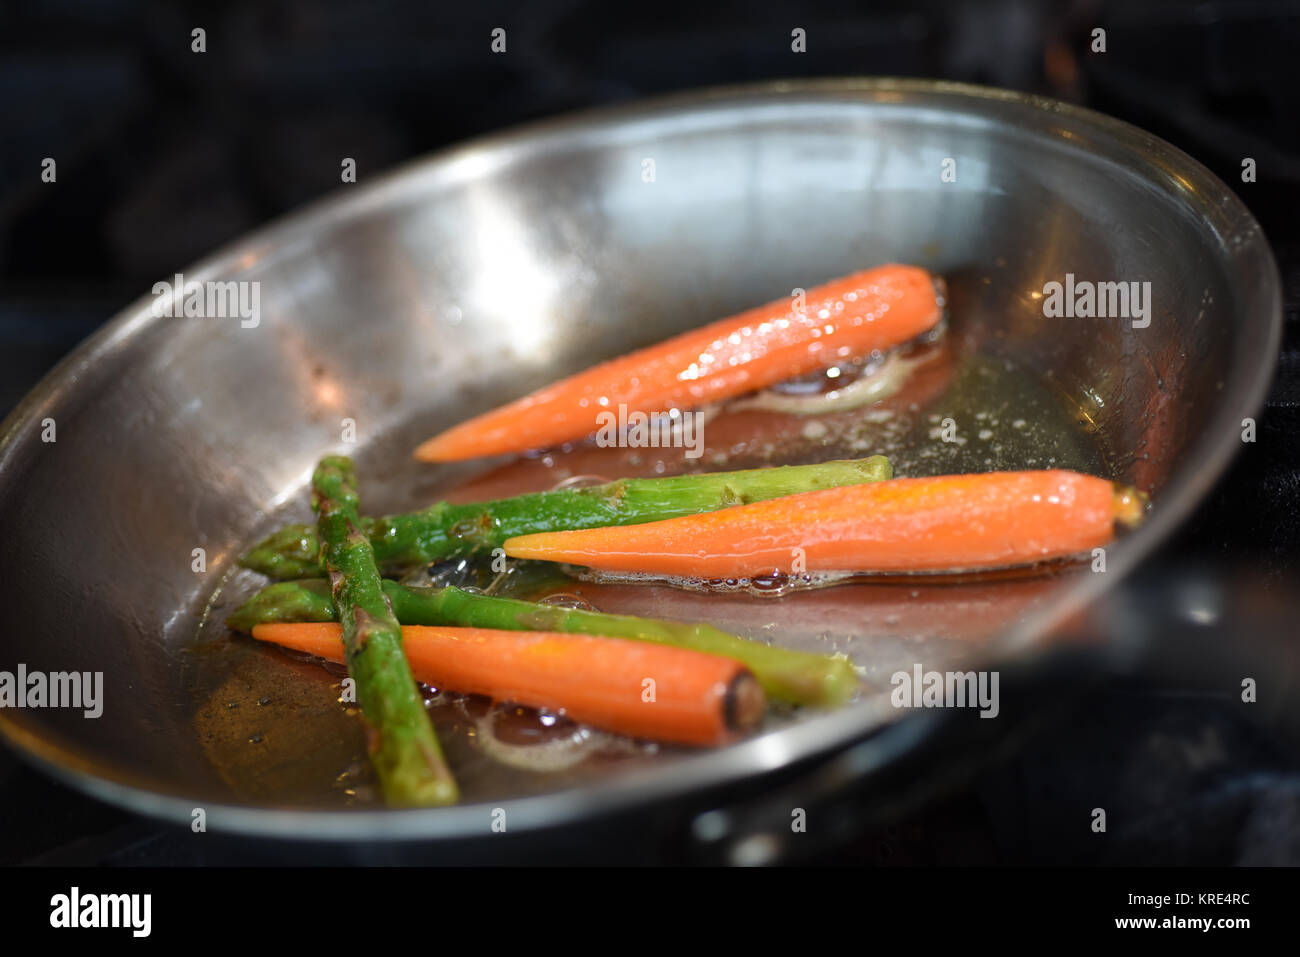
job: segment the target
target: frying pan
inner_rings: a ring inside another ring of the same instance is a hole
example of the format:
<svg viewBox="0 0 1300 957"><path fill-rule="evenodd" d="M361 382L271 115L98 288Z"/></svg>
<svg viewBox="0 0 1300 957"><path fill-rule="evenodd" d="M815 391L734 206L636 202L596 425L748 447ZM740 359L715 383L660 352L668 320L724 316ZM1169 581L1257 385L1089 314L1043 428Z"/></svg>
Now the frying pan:
<svg viewBox="0 0 1300 957"><path fill-rule="evenodd" d="M951 355L1029 371L1038 391L1006 400L1032 420L1062 424L985 461L1023 468L1079 460L1152 494L1150 520L1110 550L1104 575L1085 570L1041 579L858 585L755 604L731 598L714 605L719 622L758 635L768 606L792 645L846 649L876 682L903 660L1033 670L1069 618L1103 594L1188 515L1225 467L1264 395L1280 339L1281 303L1277 269L1257 223L1223 183L1172 146L1117 120L1042 98L940 82L858 79L783 83L693 93L552 120L457 147L331 197L184 270L185 280L259 282L261 320L155 316L156 296L142 297L58 366L4 422L0 447L0 669L102 671L105 708L97 720L72 709L0 710L4 739L52 773L99 798L184 823L202 806L209 828L272 837L370 840L467 838L490 833L493 807L505 808L511 832L525 832L745 783L830 753L884 766L912 752L929 723L870 692L851 707L783 722L762 735L711 753L673 752L594 764L577 775L497 777L470 761L465 805L397 812L311 800L309 785L359 747L359 735L313 670L223 634L220 616L259 583L233 566L240 547L286 520L306 517L305 482L318 455L341 447L357 456L368 512L411 507L505 464L416 465L408 450L439 429L596 361L727 313L880 261L918 262L948 279ZM1046 318L1041 291L1069 273L1082 280L1150 282L1151 320ZM699 618L709 611L678 593L609 588L608 608ZM277 747L275 760L239 766L258 744ZM927 441L925 420L916 420L911 453ZM356 445L341 445L343 419L354 423ZM945 466L982 464L973 451Z"/></svg>

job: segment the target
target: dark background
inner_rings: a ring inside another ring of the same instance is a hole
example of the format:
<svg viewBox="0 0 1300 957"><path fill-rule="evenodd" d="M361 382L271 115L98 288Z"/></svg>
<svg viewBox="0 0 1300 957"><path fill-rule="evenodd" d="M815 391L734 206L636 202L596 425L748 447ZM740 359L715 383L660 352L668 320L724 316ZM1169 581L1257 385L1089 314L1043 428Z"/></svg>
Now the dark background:
<svg viewBox="0 0 1300 957"><path fill-rule="evenodd" d="M61 356L155 282L261 223L340 186L340 158L355 157L360 182L402 161L480 133L562 111L699 86L801 76L876 75L939 77L1049 94L1130 120L1188 151L1239 192L1272 241L1286 285L1286 334L1279 369L1257 436L1196 518L1130 588L1154 593L1198 580L1237 595L1242 584L1275 597L1295 593L1300 555L1300 224L1300 7L1271 2L932 2L781 4L536 0L530 4L257 0L221 3L50 0L40 4L0 3L0 412L7 412ZM1300 862L1300 777L1290 741L1267 724L1245 723L1217 697L1179 686L1164 674L1111 683L1087 704L1093 720L1066 722L1058 737L1031 742L960 790L926 801L822 854L824 859L870 862ZM0 752L0 863L205 863L284 859L272 850L208 841L198 848L185 835L75 795ZM1102 847L1073 833L1063 809L1080 779L1109 787L1113 805L1131 810L1129 832ZM617 832L589 840L592 859L677 860L682 851ZM790 52L792 28L807 30L807 53ZM507 29L507 53L489 51L494 27ZM1257 160L1257 183L1241 182L1241 160ZM57 183L40 181L45 156L57 160ZM206 53L191 52L191 29L206 29ZM1088 49L1096 26L1106 30L1106 53Z"/></svg>

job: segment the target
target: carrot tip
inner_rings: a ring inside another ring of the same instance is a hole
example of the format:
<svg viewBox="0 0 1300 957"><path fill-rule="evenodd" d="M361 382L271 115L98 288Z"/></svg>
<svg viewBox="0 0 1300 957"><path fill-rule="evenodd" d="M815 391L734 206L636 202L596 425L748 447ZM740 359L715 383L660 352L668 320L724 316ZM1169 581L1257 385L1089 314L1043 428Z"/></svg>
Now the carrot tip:
<svg viewBox="0 0 1300 957"><path fill-rule="evenodd" d="M442 446L440 435L427 440L419 445L414 451L413 455L416 460L428 462L437 462L445 460L445 451Z"/></svg>
<svg viewBox="0 0 1300 957"><path fill-rule="evenodd" d="M1113 506L1116 522L1127 528L1135 528L1142 520L1149 500L1149 496L1133 487L1127 486L1116 486L1113 498Z"/></svg>
<svg viewBox="0 0 1300 957"><path fill-rule="evenodd" d="M524 559L532 559L545 560L547 556L551 554L550 546L556 533L535 533L508 538L501 546L508 557Z"/></svg>
<svg viewBox="0 0 1300 957"><path fill-rule="evenodd" d="M767 703L763 688L750 672L746 671L739 674L728 690L725 706L728 726L737 731L745 731L754 728L764 716Z"/></svg>

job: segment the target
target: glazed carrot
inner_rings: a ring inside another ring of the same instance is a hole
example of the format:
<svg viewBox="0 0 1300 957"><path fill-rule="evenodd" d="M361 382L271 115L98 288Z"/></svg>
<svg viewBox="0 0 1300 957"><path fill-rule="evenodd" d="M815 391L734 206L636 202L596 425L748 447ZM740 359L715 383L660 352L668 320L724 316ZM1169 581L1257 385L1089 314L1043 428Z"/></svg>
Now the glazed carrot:
<svg viewBox="0 0 1300 957"><path fill-rule="evenodd" d="M507 540L503 546L509 556L573 563L605 570L645 572L693 578L743 578L808 571L918 572L998 568L1077 555L1112 541L1115 523L1136 524L1143 508L1140 494L1095 477L1067 471L1048 470L898 479L797 494L717 511L639 525L525 535Z"/></svg>
<svg viewBox="0 0 1300 957"><path fill-rule="evenodd" d="M848 275L806 291L801 304L787 297L732 316L599 365L452 428L418 446L415 457L428 461L452 461L545 447L580 438L618 421L618 407L623 404L627 413L664 414L735 396L854 357L896 346L929 331L942 317L934 278L921 267L888 265Z"/></svg>
<svg viewBox="0 0 1300 957"><path fill-rule="evenodd" d="M717 745L754 726L765 711L765 696L754 677L742 664L725 657L647 642L569 633L505 631L454 627L402 626L404 651L416 679L438 687L565 713L575 720L634 737L698 745ZM340 625L333 623L275 623L254 626L253 637L337 662L344 660Z"/></svg>

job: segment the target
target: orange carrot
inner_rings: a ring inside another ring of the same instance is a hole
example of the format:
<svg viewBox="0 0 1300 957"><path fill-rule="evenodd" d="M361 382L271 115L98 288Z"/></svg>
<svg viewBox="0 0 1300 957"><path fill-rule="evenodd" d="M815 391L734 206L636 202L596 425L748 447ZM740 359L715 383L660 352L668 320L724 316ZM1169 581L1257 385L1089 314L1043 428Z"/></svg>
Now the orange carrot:
<svg viewBox="0 0 1300 957"><path fill-rule="evenodd" d="M452 461L545 447L582 437L620 421L618 406L630 413L653 414L682 410L742 394L843 360L896 346L930 330L941 318L934 277L919 267L888 265L852 274L806 291L802 303L788 297L726 318L597 366L449 429L418 447L415 456L425 461Z"/></svg>
<svg viewBox="0 0 1300 957"><path fill-rule="evenodd" d="M436 687L489 696L496 700L562 712L575 720L634 737L699 745L719 744L756 725L766 707L763 692L749 670L731 658L647 642L569 633L505 631L454 627L402 626L404 650L415 678ZM336 623L273 623L254 626L253 637L337 662L344 661L340 626Z"/></svg>
<svg viewBox="0 0 1300 957"><path fill-rule="evenodd" d="M1112 541L1115 523L1136 524L1143 508L1140 494L1102 479L1067 471L1048 470L897 479L809 492L726 509L633 526L600 528L518 536L503 543L508 556L573 563L610 571L634 571L695 578L743 578L808 571L870 571L889 572L960 571L1003 567L1077 555Z"/></svg>

